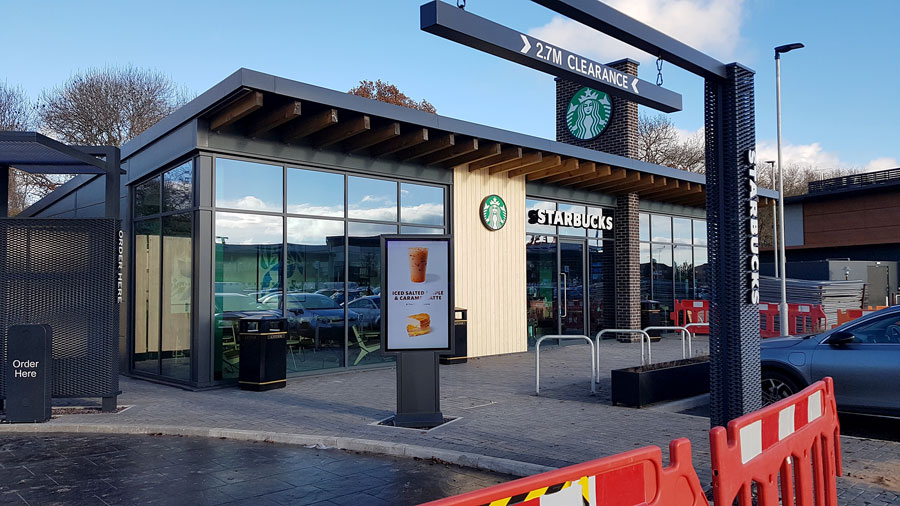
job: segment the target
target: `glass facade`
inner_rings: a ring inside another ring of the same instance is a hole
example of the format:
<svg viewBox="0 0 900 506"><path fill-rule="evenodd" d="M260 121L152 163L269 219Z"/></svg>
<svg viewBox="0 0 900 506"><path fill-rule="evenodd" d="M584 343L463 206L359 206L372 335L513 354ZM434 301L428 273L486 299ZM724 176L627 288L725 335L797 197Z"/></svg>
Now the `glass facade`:
<svg viewBox="0 0 900 506"><path fill-rule="evenodd" d="M561 334L592 335L604 328L612 328L614 319L614 245L611 232L577 227L529 224L526 227L526 303L528 344L532 345L543 335ZM526 212L538 209L586 214L612 216L613 210L535 199L526 199Z"/></svg>
<svg viewBox="0 0 900 506"><path fill-rule="evenodd" d="M134 186L134 222L133 226L134 264L134 323L132 365L134 371L163 377L182 382L191 381L191 354L193 302L193 219L190 210L193 206L193 162L189 161Z"/></svg>
<svg viewBox="0 0 900 506"><path fill-rule="evenodd" d="M304 372L375 364L394 360L380 351L380 234L446 233L446 188L381 178L364 177L301 167L276 165L221 158L215 158L215 287L214 378L221 381L237 377L239 348L235 333L238 318L254 314L283 315L288 321L288 372Z"/></svg>
<svg viewBox="0 0 900 506"><path fill-rule="evenodd" d="M707 264L706 231L706 220L645 213L639 213L641 300L653 300L659 302L666 318L672 310L675 300L696 300L709 298L709 277Z"/></svg>

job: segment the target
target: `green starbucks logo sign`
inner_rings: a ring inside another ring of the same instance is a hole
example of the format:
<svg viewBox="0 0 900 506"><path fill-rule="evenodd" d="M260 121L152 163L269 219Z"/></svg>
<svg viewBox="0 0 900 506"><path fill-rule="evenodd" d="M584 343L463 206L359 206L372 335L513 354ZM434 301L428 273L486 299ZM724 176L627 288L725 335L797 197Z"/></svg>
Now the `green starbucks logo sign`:
<svg viewBox="0 0 900 506"><path fill-rule="evenodd" d="M570 100L566 118L569 131L575 137L582 140L588 140L597 137L606 127L610 119L612 108L611 100L607 94L584 86Z"/></svg>
<svg viewBox="0 0 900 506"><path fill-rule="evenodd" d="M483 199L480 209L480 214L483 225L488 229L494 231L501 229L505 224L507 220L507 207L502 198L497 195L489 195Z"/></svg>

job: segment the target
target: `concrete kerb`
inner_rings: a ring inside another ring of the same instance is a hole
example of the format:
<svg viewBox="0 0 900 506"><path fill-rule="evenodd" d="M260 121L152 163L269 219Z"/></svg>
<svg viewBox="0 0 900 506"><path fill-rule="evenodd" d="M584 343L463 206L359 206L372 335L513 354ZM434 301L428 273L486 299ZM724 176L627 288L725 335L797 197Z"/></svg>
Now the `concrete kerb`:
<svg viewBox="0 0 900 506"><path fill-rule="evenodd" d="M528 476L554 470L553 467L466 452L455 451L401 443L396 443L367 439L245 430L236 429L150 425L74 424L56 423L52 424L0 424L0 433L41 434L68 433L136 435L154 435L200 437L256 442L267 442L308 447L317 446L349 451L355 451L399 457L427 459L433 459L465 467L518 476Z"/></svg>

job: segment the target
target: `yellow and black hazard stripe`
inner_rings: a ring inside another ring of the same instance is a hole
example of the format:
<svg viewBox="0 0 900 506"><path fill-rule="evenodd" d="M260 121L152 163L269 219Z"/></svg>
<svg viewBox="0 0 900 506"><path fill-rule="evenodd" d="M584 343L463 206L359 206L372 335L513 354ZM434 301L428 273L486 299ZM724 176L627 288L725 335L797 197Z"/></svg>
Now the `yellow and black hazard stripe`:
<svg viewBox="0 0 900 506"><path fill-rule="evenodd" d="M582 492L583 506L589 506L587 481L587 477L583 477L577 482L568 481L537 489L521 494L501 499L495 500L481 506L514 506L540 497L558 492L575 484L582 486Z"/></svg>

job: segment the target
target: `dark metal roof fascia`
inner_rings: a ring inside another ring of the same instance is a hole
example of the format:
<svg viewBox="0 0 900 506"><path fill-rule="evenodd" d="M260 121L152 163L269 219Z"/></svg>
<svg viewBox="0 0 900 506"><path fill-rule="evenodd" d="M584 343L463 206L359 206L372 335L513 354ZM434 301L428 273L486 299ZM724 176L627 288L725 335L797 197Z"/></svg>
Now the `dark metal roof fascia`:
<svg viewBox="0 0 900 506"><path fill-rule="evenodd" d="M80 187L98 177L102 177L102 174L78 174L68 181L31 205L18 214L19 217L31 217L74 192Z"/></svg>
<svg viewBox="0 0 900 506"><path fill-rule="evenodd" d="M180 125L192 119L241 88L249 88L282 95L301 100L306 100L334 107L450 132L581 159L689 182L705 184L705 177L701 174L693 173L533 136L411 109L263 73L245 68L241 68L122 147L123 160ZM778 193L760 189L760 195L775 199Z"/></svg>

